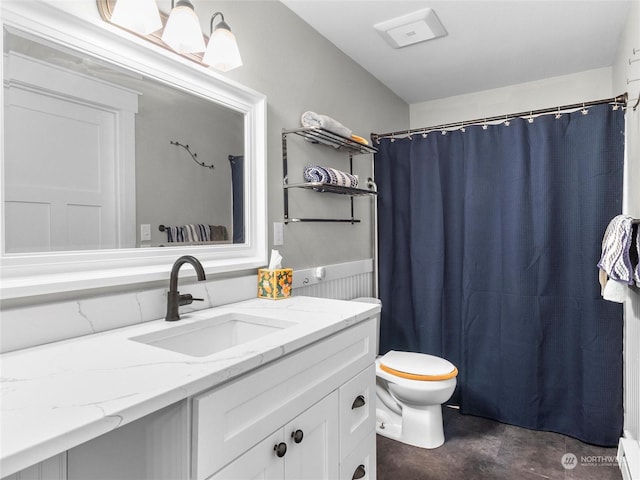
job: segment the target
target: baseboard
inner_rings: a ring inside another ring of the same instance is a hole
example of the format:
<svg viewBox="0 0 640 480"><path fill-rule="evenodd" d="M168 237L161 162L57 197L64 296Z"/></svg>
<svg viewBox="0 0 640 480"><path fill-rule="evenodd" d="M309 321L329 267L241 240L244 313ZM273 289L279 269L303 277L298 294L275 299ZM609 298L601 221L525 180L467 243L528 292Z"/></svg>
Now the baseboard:
<svg viewBox="0 0 640 480"><path fill-rule="evenodd" d="M619 442L618 453L618 461L623 480L640 480L640 443L636 440L628 438L621 438Z"/></svg>

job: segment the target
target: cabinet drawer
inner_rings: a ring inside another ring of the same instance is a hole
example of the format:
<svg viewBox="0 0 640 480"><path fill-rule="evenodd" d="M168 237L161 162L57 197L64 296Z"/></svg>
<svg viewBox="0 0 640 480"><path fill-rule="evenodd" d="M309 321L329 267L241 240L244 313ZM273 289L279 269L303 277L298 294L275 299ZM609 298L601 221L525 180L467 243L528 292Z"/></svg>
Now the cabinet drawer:
<svg viewBox="0 0 640 480"><path fill-rule="evenodd" d="M375 427L375 365L371 365L340 388L340 427L341 449L341 459L347 456Z"/></svg>
<svg viewBox="0 0 640 480"><path fill-rule="evenodd" d="M304 348L219 387L194 397L193 404L192 474L194 479L201 480L208 477L321 399L341 386L357 373L373 363L375 358L376 323L374 319L369 319Z"/></svg>
<svg viewBox="0 0 640 480"><path fill-rule="evenodd" d="M376 480L376 435L374 427L361 442L346 458L341 461L340 468L340 480Z"/></svg>

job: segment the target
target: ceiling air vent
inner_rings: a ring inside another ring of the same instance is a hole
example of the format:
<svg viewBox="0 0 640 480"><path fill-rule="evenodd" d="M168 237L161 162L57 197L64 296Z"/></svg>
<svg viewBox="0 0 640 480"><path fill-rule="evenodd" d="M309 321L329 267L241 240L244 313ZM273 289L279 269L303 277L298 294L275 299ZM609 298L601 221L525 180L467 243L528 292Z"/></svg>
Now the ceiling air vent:
<svg viewBox="0 0 640 480"><path fill-rule="evenodd" d="M373 26L387 42L394 48L402 48L410 45L440 37L445 36L447 33L432 8L428 8L379 23Z"/></svg>

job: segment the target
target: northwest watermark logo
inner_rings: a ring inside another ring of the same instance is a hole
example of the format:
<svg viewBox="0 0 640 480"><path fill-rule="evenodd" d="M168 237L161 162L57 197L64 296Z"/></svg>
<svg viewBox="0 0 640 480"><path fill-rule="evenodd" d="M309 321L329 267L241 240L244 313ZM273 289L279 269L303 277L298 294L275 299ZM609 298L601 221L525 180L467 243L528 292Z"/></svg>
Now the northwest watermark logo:
<svg viewBox="0 0 640 480"><path fill-rule="evenodd" d="M568 470L576 468L577 465L590 467L599 466L618 466L618 458L614 455L586 455L578 457L572 453L565 453L561 458L561 463L564 468Z"/></svg>
<svg viewBox="0 0 640 480"><path fill-rule="evenodd" d="M568 470L573 469L577 466L577 456L572 453L565 453L562 457L561 459L561 463L564 468Z"/></svg>

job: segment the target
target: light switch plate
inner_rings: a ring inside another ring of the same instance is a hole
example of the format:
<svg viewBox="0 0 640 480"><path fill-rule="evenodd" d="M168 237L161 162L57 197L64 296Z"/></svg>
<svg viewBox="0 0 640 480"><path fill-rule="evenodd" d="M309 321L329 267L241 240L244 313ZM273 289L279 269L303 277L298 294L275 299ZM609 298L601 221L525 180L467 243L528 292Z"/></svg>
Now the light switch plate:
<svg viewBox="0 0 640 480"><path fill-rule="evenodd" d="M150 241L151 239L151 228L150 224L141 224L140 227L140 235L141 241Z"/></svg>

